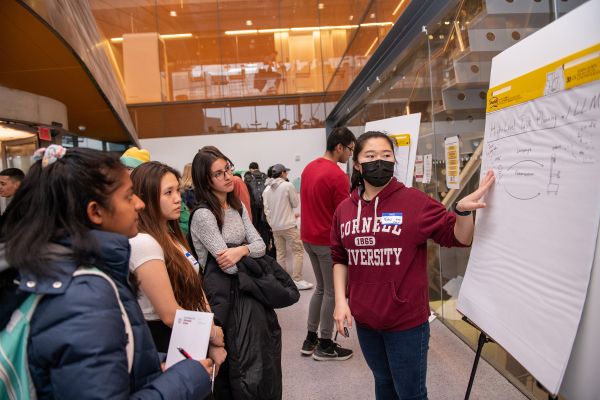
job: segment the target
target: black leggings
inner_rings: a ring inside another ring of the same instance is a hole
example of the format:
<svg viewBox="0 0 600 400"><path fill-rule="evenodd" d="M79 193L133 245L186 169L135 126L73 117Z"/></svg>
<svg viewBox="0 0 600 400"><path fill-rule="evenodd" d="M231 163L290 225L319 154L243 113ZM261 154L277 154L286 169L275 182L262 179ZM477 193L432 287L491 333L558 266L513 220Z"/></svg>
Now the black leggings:
<svg viewBox="0 0 600 400"><path fill-rule="evenodd" d="M169 327L160 320L155 320L151 321L146 321L149 328L156 347L158 352L167 353L172 330L173 329Z"/></svg>

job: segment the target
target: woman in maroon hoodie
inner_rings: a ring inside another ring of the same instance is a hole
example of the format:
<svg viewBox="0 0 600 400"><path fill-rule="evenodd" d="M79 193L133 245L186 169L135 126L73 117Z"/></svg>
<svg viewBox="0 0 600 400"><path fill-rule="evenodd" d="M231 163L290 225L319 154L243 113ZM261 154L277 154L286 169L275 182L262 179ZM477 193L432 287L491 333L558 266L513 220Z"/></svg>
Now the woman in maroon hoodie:
<svg viewBox="0 0 600 400"><path fill-rule="evenodd" d="M495 178L490 170L477 190L459 201L454 208L457 213L447 212L444 206L421 191L407 187L393 177L395 161L392 140L382 132L367 132L358 138L353 155L354 166L351 197L343 201L337 208L333 219L331 235L331 250L334 268L335 306L334 317L339 332L344 335L344 322L351 328L354 315L361 349L374 376L377 399L427 399L426 376L429 324L428 284L426 266L426 243L429 238L446 247L471 245L474 224L471 211L486 206L480 201L492 185Z"/></svg>

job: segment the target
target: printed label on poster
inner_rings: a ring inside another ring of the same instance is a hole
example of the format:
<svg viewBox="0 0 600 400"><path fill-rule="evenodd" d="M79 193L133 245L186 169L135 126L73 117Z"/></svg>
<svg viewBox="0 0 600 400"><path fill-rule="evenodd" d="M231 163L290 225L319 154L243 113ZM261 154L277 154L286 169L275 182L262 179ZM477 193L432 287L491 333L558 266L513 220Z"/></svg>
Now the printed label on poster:
<svg viewBox="0 0 600 400"><path fill-rule="evenodd" d="M446 184L449 189L460 189L460 178L459 147L459 140L458 136L453 136L445 139L445 145L446 169Z"/></svg>
<svg viewBox="0 0 600 400"><path fill-rule="evenodd" d="M416 182L423 182L424 167L423 162L423 155L418 155L416 156L415 165L415 178Z"/></svg>
<svg viewBox="0 0 600 400"><path fill-rule="evenodd" d="M426 154L425 156L424 154L423 177L422 182L426 184L430 183L431 182L432 170L432 154Z"/></svg>

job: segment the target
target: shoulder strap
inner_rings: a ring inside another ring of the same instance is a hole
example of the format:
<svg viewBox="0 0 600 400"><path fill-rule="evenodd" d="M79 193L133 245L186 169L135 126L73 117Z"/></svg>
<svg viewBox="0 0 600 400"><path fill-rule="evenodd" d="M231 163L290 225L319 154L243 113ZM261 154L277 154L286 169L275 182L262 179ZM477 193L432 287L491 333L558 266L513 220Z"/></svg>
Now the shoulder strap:
<svg viewBox="0 0 600 400"><path fill-rule="evenodd" d="M13 400L24 399L36 399L36 391L29 370L27 349L31 318L43 295L31 293L27 295L24 301L11 314L10 320L4 328L0 332L0 398Z"/></svg>
<svg viewBox="0 0 600 400"><path fill-rule="evenodd" d="M126 336L127 336L127 344L126 349L128 365L128 372L131 373L133 365L134 349L134 337L132 327L127 313L122 302L116 285L112 279L108 275L97 268L93 267L92 268L80 267L73 273L73 276L90 275L100 276L109 282L114 291L121 310L121 315L124 323Z"/></svg>

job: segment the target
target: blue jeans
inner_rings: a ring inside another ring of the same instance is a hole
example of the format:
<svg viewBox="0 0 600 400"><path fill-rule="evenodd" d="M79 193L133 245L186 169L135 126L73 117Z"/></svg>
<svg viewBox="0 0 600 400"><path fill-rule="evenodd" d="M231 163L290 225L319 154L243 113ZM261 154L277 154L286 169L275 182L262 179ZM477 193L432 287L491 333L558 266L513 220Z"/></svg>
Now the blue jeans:
<svg viewBox="0 0 600 400"><path fill-rule="evenodd" d="M368 365L374 375L376 399L381 400L427 400L426 378L428 345L430 333L429 321L419 326L408 330L395 332L372 330L357 323L356 328L361 349Z"/></svg>

